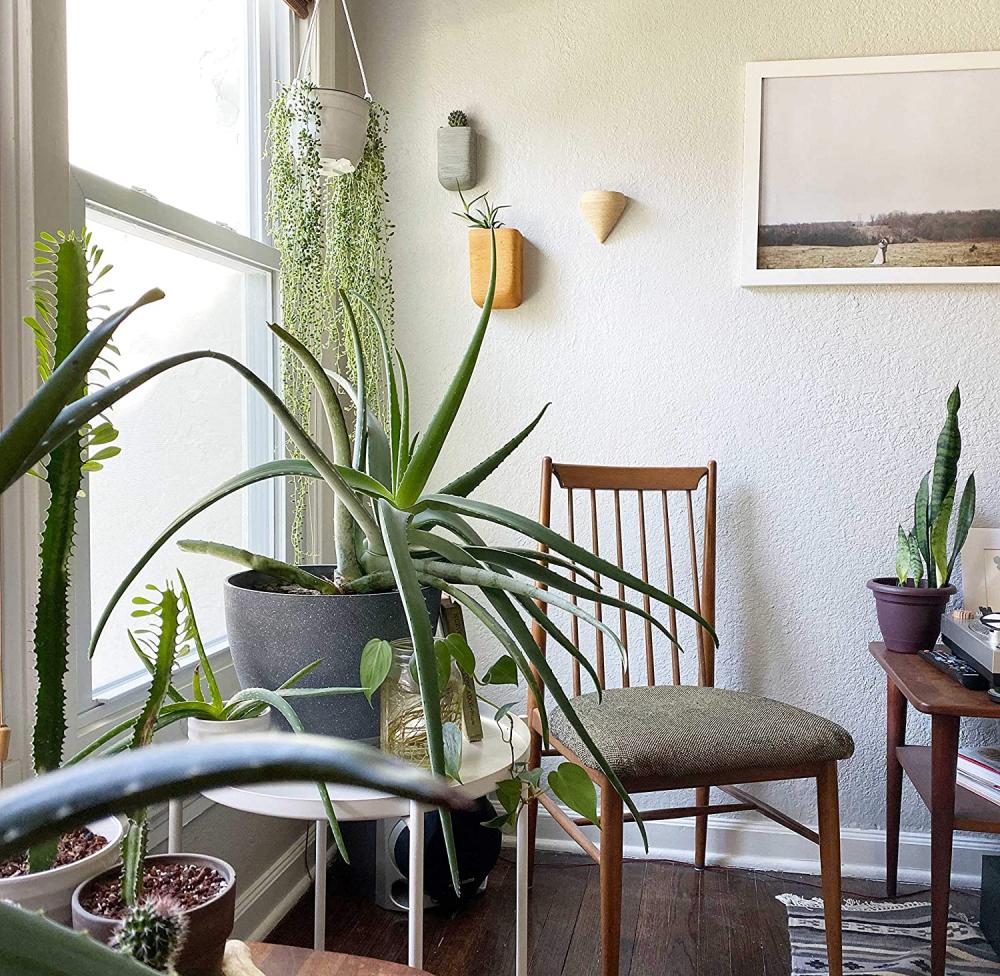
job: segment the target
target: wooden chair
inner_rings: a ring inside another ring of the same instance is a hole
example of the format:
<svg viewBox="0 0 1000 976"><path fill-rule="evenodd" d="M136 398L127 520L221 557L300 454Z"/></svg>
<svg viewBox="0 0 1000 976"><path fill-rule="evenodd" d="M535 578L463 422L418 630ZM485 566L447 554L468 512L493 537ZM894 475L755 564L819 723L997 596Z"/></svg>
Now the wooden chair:
<svg viewBox="0 0 1000 976"><path fill-rule="evenodd" d="M595 605L594 616L615 628L627 650L620 668L599 631L585 628L586 646L576 616L569 617L568 635L577 649L594 652L594 665L605 693L599 704L596 692L581 694L581 665L572 658L573 701L581 719L630 794L694 788L695 805L644 811L644 822L695 816L694 864L704 868L709 814L754 810L819 845L830 974L842 976L840 851L837 762L853 754L851 735L830 721L777 701L714 687L715 647L710 635L683 615L667 610L668 628L689 651L683 658L696 668L696 685L682 685L682 656L675 645L670 645L670 684L657 684L654 630L649 623L632 615L631 630L624 612ZM568 537L599 552L602 534L615 536L601 554L618 564L675 595L675 583L687 583L678 599L691 592L689 604L714 627L716 583L716 462L703 467L607 467L555 464L547 457L543 464L539 521L551 525L554 479L564 491ZM543 750L537 703L529 696L528 714L532 735L528 764L539 767L543 755L558 755L581 766L600 790L600 848L580 828L592 822L569 815L547 794L529 805L529 877L532 870L539 803L600 867L602 976L618 976L624 823L633 820L572 727L554 705L549 707L551 749ZM733 784L816 779L819 829L817 833ZM637 546L623 536L623 504L635 504ZM663 538L663 555L652 553L646 521L658 522ZM677 521L686 522L686 560L674 553ZM545 653L547 633L536 623L532 635ZM710 803L712 786L729 795L732 802ZM694 632L693 649L677 629L687 621ZM696 510L701 511L701 555L699 561ZM641 602L617 584L617 597ZM639 564L633 569L624 559L627 549ZM612 689L606 678L612 671L619 688ZM640 643L645 654L632 664ZM644 597L643 608L657 612Z"/></svg>

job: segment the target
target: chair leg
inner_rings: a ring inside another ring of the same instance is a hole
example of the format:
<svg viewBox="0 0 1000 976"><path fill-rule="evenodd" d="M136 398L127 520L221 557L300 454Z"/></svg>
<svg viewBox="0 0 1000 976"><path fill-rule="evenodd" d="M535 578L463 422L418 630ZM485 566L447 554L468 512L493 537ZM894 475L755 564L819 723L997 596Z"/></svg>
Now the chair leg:
<svg viewBox="0 0 1000 976"><path fill-rule="evenodd" d="M822 887L829 972L830 976L843 976L842 949L840 821L837 766L835 762L827 763L817 778L817 791Z"/></svg>
<svg viewBox="0 0 1000 976"><path fill-rule="evenodd" d="M619 976L622 888L623 834L623 802L611 786L605 781L601 788L600 894L600 911L602 962L601 976Z"/></svg>
<svg viewBox="0 0 1000 976"><path fill-rule="evenodd" d="M527 855L528 859L528 884L530 888L533 883L533 879L538 812L538 799L530 799L526 805L526 812L528 819ZM541 735L532 728L530 734L528 760L528 769L535 769L540 766L542 745Z"/></svg>
<svg viewBox="0 0 1000 976"><path fill-rule="evenodd" d="M695 840L694 863L695 867L700 870L705 867L706 858L708 814L695 817ZM697 787L695 791L695 805L700 806L708 805L710 801L710 787Z"/></svg>

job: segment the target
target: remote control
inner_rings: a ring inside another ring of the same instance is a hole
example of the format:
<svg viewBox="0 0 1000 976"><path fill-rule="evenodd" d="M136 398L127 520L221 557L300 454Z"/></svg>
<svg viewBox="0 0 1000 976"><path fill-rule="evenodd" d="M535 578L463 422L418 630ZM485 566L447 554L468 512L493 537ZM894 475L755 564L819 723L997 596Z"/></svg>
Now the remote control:
<svg viewBox="0 0 1000 976"><path fill-rule="evenodd" d="M938 669L968 689L978 691L990 688L990 682L973 668L958 657L936 649L931 651L922 650L918 652L920 657L932 664Z"/></svg>

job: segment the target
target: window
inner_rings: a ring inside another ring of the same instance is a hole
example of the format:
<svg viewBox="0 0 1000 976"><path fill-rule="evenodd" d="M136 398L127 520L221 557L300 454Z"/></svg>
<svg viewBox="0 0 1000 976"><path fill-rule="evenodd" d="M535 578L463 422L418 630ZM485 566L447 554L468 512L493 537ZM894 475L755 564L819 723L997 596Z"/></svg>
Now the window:
<svg viewBox="0 0 1000 976"><path fill-rule="evenodd" d="M69 153L76 199L74 226L85 224L114 267L107 277L112 308L124 305L152 286L162 287L168 298L138 312L116 335L120 376L162 357L194 349L212 349L242 360L267 380L273 379L275 350L265 323L275 317L278 254L263 240L262 114L287 61L288 21L272 0L173 0L168 4L138 4L131 0L75 0L67 5ZM81 646L119 581L159 532L172 519L209 490L249 466L274 457L281 447L271 415L247 385L222 363L202 359L167 372L121 401L110 416L120 431L121 454L88 479L79 535L75 620ZM160 586L180 568L192 592L203 635L211 648L224 649L222 582L230 570L213 560L184 554L169 543L142 573L111 618L92 662L81 647L78 674L82 712L96 703L113 701L146 680L127 640L132 598L149 581ZM183 536L214 539L266 552L282 551L281 485L266 483L227 498L186 526Z"/></svg>

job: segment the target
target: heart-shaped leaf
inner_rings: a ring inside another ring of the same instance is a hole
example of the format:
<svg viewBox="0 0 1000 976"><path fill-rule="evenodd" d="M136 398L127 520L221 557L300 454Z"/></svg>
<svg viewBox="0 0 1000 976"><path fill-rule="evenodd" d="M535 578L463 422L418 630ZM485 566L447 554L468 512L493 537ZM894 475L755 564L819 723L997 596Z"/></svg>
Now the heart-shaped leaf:
<svg viewBox="0 0 1000 976"><path fill-rule="evenodd" d="M600 826L597 810L596 788L585 771L574 763L565 762L548 774L547 785L560 801L575 812Z"/></svg>
<svg viewBox="0 0 1000 976"><path fill-rule="evenodd" d="M370 704L374 694L387 678L392 664L392 649L390 643L380 638L374 638L365 645L362 653L360 665L360 682L365 695Z"/></svg>
<svg viewBox="0 0 1000 976"><path fill-rule="evenodd" d="M444 746L445 768L445 774L461 784L460 770L461 766L463 737L461 730L455 722L443 722L442 727Z"/></svg>
<svg viewBox="0 0 1000 976"><path fill-rule="evenodd" d="M483 685L511 684L517 685L517 665L513 658L507 654L497 660L491 668L487 671L482 680Z"/></svg>

